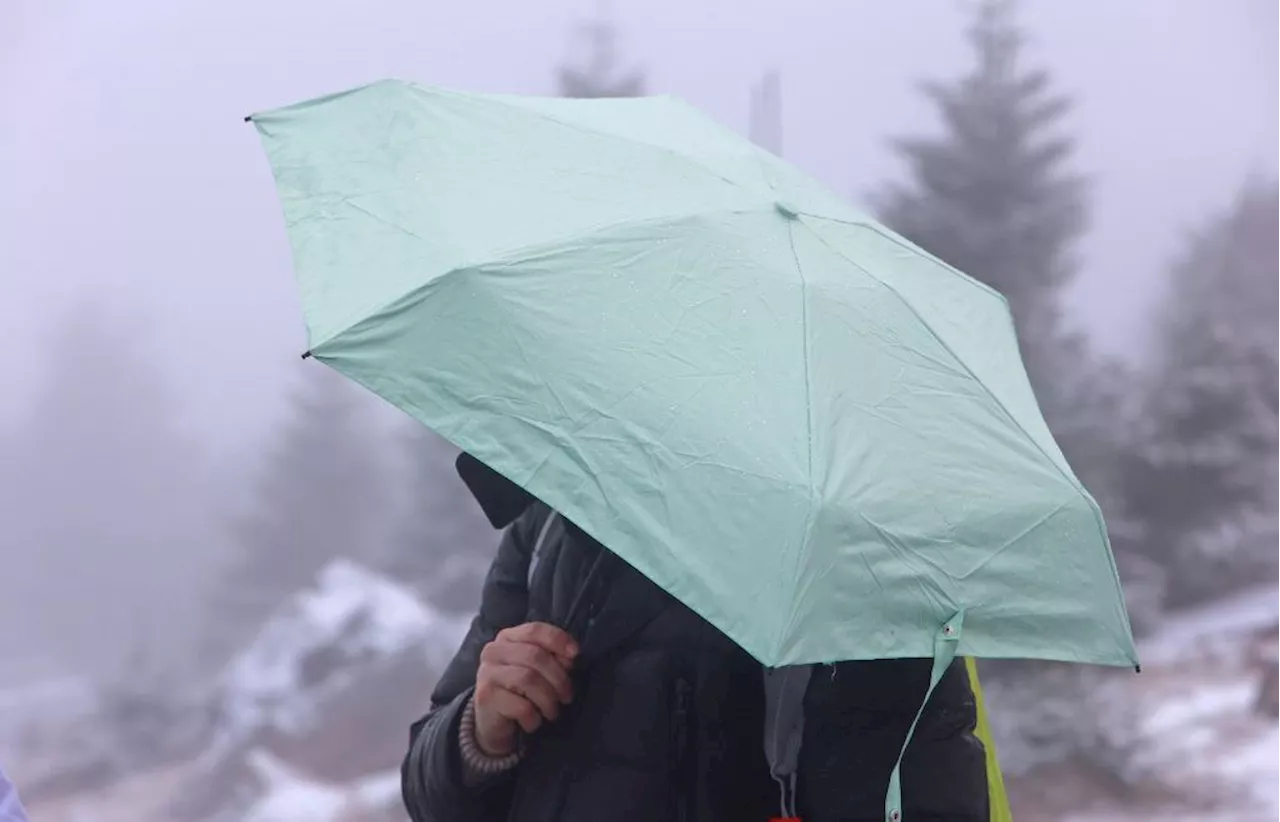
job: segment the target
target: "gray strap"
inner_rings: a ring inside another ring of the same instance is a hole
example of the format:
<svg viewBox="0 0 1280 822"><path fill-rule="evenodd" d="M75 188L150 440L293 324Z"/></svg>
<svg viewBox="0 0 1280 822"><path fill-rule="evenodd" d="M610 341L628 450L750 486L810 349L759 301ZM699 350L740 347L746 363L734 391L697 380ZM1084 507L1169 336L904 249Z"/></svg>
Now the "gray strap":
<svg viewBox="0 0 1280 822"><path fill-rule="evenodd" d="M527 575L527 588L531 589L534 573L542 557L544 546L552 526L560 517L559 513L553 510L544 523L536 540L530 559Z"/></svg>
<svg viewBox="0 0 1280 822"><path fill-rule="evenodd" d="M804 701L813 665L764 668L765 713L764 744L771 775L779 785L781 796L781 815L788 818L798 816L795 804L795 781L804 728Z"/></svg>

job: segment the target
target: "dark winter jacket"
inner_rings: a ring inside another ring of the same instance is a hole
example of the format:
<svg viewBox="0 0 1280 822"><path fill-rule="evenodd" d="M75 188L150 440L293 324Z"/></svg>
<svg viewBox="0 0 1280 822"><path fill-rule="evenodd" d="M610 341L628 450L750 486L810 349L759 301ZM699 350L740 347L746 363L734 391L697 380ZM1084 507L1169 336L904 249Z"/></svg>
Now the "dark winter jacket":
<svg viewBox="0 0 1280 822"><path fill-rule="evenodd" d="M404 801L414 822L760 822L778 815L779 789L769 776L763 748L764 699L761 667L733 642L568 522L555 518L530 576L530 553L550 510L538 502L523 513L506 534L484 585L481 607L459 651L435 687L430 714L412 726L410 747L402 768ZM930 662L910 660L818 667L808 685L798 781L799 810L805 822L881 820L887 779L927 685ZM575 699L560 716L528 739L525 757L515 769L474 788L464 787L458 744L458 723L475 682L481 648L501 629L528 621L545 621L565 627L580 640L582 649L575 666ZM915 733L903 765L904 816L912 822L988 822L984 752L973 733L977 714L962 664L944 677ZM581 595L580 618L565 626L573 601Z"/></svg>

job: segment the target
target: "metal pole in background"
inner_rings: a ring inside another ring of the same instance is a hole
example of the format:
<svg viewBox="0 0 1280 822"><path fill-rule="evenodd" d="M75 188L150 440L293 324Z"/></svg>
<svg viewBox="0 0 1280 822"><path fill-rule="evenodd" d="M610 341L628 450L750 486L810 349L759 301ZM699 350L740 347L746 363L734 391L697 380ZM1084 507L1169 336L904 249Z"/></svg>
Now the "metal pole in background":
<svg viewBox="0 0 1280 822"><path fill-rule="evenodd" d="M756 144L780 157L783 151L783 137L780 74L777 69L769 69L752 88L750 103L750 137Z"/></svg>

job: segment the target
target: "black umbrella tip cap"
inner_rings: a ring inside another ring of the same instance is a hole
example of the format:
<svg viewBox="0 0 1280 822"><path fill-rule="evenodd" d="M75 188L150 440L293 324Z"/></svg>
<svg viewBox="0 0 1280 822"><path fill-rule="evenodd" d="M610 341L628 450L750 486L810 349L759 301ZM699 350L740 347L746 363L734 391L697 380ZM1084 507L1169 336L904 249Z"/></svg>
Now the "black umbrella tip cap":
<svg viewBox="0 0 1280 822"><path fill-rule="evenodd" d="M301 358L302 360L306 360L312 357L312 352L309 350L302 353Z"/></svg>
<svg viewBox="0 0 1280 822"><path fill-rule="evenodd" d="M252 115L245 115L243 119L244 123L248 123L252 122Z"/></svg>

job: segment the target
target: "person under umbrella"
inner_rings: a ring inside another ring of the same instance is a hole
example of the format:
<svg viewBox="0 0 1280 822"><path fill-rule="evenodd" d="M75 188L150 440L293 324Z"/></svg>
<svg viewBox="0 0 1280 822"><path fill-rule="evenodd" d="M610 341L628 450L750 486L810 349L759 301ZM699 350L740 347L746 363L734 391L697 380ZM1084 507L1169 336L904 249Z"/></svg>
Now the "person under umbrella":
<svg viewBox="0 0 1280 822"><path fill-rule="evenodd" d="M820 668L800 684L806 721L791 779L777 785L766 756L766 688L760 664L716 629L555 512L465 453L458 468L492 522L507 529L484 586L480 609L459 651L434 688L431 712L415 725L401 772L404 801L414 822L540 821L732 822L770 819L782 804L808 822L881 820L885 786L929 681L929 660L850 662ZM924 822L989 822L985 749L975 735L976 707L962 664L956 662L933 693L904 761L908 819Z"/></svg>

